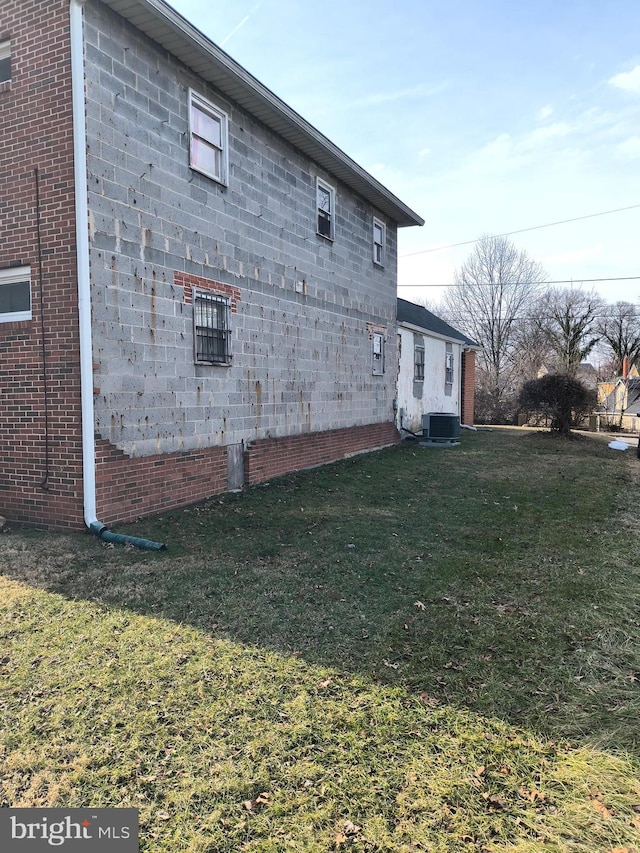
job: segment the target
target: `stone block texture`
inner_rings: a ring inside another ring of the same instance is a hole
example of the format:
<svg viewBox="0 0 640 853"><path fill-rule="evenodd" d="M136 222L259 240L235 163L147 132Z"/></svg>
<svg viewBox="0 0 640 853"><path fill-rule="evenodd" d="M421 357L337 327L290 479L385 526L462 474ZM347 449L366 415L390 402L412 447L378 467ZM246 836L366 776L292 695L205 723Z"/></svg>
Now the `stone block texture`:
<svg viewBox="0 0 640 853"><path fill-rule="evenodd" d="M253 482L396 441L393 419L395 388L396 224L216 90L98 0L87 0L84 9L87 150L98 518L106 523L126 520L198 500L227 488L227 446L244 449L246 482ZM82 486L68 4L65 0L3 0L0 39L11 38L16 77L0 93L1 204L10 227L0 249L0 269L17 263L31 265L33 320L0 325L3 458L0 485L0 511L12 518L55 526L79 526L82 518ZM191 89L228 114L228 181L221 184L189 167L189 93ZM224 366L194 363L194 288L229 299L230 359ZM335 240L317 235L316 178L335 188ZM373 216L386 223L385 267L372 263ZM382 376L373 373L373 334L386 338L387 364ZM40 252L33 170L40 172Z"/></svg>

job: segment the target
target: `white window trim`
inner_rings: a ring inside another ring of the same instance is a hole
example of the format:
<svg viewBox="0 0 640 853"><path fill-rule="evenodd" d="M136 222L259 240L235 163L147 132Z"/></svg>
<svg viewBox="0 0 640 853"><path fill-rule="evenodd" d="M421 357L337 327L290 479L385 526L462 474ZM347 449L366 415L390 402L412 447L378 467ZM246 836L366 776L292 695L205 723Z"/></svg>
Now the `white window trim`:
<svg viewBox="0 0 640 853"><path fill-rule="evenodd" d="M222 294L210 290L194 288L192 292L193 310L193 331L194 339L193 343L194 363L199 365L216 366L229 366L231 363L231 335L230 322L231 308L230 299ZM198 331L196 306L199 299L215 301L225 306L225 323L221 330L225 336L225 344L224 359L217 360L198 358Z"/></svg>
<svg viewBox="0 0 640 853"><path fill-rule="evenodd" d="M336 191L334 187L322 179L318 177L316 179L316 233L320 236L327 240L334 241L335 237L335 207ZM319 215L320 209L318 203L318 191L321 189L330 194L330 208L329 215L330 235L322 234L319 229Z"/></svg>
<svg viewBox="0 0 640 853"><path fill-rule="evenodd" d="M385 338L383 334L377 333L372 334L372 371L373 375L383 375L385 371Z"/></svg>
<svg viewBox="0 0 640 853"><path fill-rule="evenodd" d="M386 226L384 222L376 217L373 218L372 241L373 263L379 266L384 266L385 260L386 236ZM376 234L376 228L381 229L381 242L378 244L375 238ZM377 257L377 251L378 245L380 248L380 258Z"/></svg>
<svg viewBox="0 0 640 853"><path fill-rule="evenodd" d="M23 267L14 267L7 269L0 270L0 288L4 285L26 281L29 281L30 299L30 310L0 313L0 323L23 321L32 319L31 301L31 270L28 265Z"/></svg>
<svg viewBox="0 0 640 853"><path fill-rule="evenodd" d="M193 90L189 88L189 164L192 169L203 174L222 185L228 186L228 133L229 121L228 114L216 105ZM221 153L220 174L216 175L196 163L193 154L193 148L194 132L192 126L192 110L194 106L215 118L219 119L221 124Z"/></svg>
<svg viewBox="0 0 640 853"><path fill-rule="evenodd" d="M11 40L6 40L4 41L0 41L0 60L11 59ZM0 81L3 83L10 82L11 78L11 73L8 78L5 80Z"/></svg>

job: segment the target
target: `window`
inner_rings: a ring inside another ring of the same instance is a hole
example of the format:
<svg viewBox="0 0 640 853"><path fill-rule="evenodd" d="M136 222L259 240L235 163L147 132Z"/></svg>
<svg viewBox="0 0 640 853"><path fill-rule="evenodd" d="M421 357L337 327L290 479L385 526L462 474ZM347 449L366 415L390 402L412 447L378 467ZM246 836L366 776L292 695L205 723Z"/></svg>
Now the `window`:
<svg viewBox="0 0 640 853"><path fill-rule="evenodd" d="M28 320L32 319L30 284L30 266L0 270L0 322L11 322L21 320Z"/></svg>
<svg viewBox="0 0 640 853"><path fill-rule="evenodd" d="M335 191L333 187L318 178L316 186L317 206L317 233L322 236L331 240L334 240L334 221Z"/></svg>
<svg viewBox="0 0 640 853"><path fill-rule="evenodd" d="M384 336L381 334L373 334L372 341L372 371L373 375L382 375L384 372Z"/></svg>
<svg viewBox="0 0 640 853"><path fill-rule="evenodd" d="M0 84L11 80L11 45L9 41L0 42Z"/></svg>
<svg viewBox="0 0 640 853"><path fill-rule="evenodd" d="M373 261L375 264L384 265L385 231L386 231L384 223L375 217L373 220Z"/></svg>
<svg viewBox="0 0 640 853"><path fill-rule="evenodd" d="M424 381L425 371L425 347L421 344L416 344L414 348L414 381Z"/></svg>
<svg viewBox="0 0 640 853"><path fill-rule="evenodd" d="M451 395L453 386L454 376L454 360L453 347L451 343L446 343L445 368L445 395Z"/></svg>
<svg viewBox="0 0 640 853"><path fill-rule="evenodd" d="M194 291L193 299L194 305L194 327L195 363L222 364L227 364L231 362L230 345L229 312L229 300L225 297L201 291Z"/></svg>
<svg viewBox="0 0 640 853"><path fill-rule="evenodd" d="M190 143L190 166L222 184L227 184L228 178L228 115L211 103L190 90L189 117Z"/></svg>

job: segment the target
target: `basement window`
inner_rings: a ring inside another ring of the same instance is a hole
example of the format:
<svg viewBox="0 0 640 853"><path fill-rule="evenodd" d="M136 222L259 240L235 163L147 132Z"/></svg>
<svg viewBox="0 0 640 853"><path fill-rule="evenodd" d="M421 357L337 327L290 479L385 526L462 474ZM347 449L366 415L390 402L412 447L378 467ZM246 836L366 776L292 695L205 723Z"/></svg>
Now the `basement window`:
<svg viewBox="0 0 640 853"><path fill-rule="evenodd" d="M190 167L204 174L221 184L228 185L228 115L212 103L190 89L189 98Z"/></svg>
<svg viewBox="0 0 640 853"><path fill-rule="evenodd" d="M0 41L0 84L9 82L11 79L11 45L10 41Z"/></svg>
<svg viewBox="0 0 640 853"><path fill-rule="evenodd" d="M30 266L0 270L0 322L12 322L32 319L31 302L31 287Z"/></svg>
<svg viewBox="0 0 640 853"><path fill-rule="evenodd" d="M193 297L194 309L194 329L195 363L227 365L231 363L229 317L230 309L229 300L225 297L202 291L194 291Z"/></svg>

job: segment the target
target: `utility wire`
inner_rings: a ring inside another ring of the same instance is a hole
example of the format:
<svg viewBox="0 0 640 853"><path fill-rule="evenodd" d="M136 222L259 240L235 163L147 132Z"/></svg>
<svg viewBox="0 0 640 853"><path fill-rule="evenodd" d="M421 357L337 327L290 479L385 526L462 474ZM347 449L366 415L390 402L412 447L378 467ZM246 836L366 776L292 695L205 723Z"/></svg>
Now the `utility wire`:
<svg viewBox="0 0 640 853"><path fill-rule="evenodd" d="M640 204L620 208L582 216L536 226L521 229L496 235L489 235L493 237L504 237L555 226L574 222L634 209L640 208ZM432 248L404 254L398 257L409 257L453 248L476 243L484 238L475 238L477 239Z"/></svg>
<svg viewBox="0 0 640 853"><path fill-rule="evenodd" d="M512 284L519 285L549 284L579 284L618 281L625 281L640 280L640 276L629 276L627 277L595 278L590 279L577 277L569 280L543 280L527 282L473 282L473 286L495 286L499 285L508 286ZM433 284L398 284L398 288L411 287L462 287L467 285L463 282L457 283Z"/></svg>

